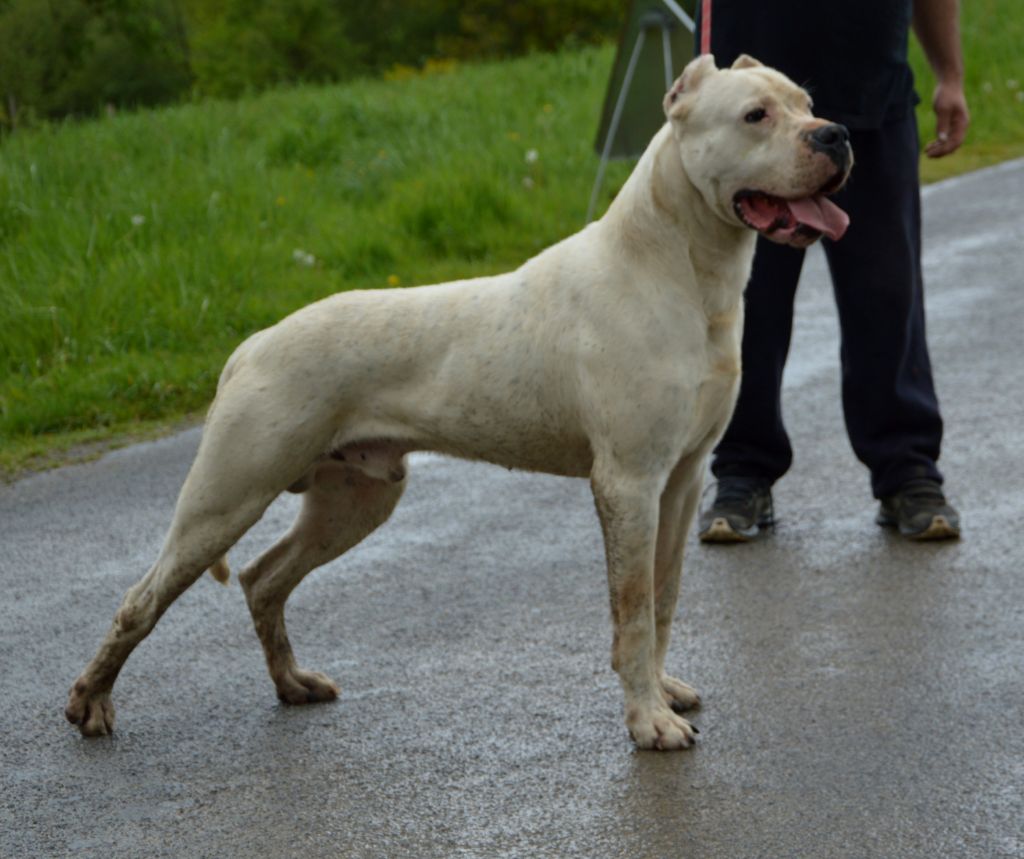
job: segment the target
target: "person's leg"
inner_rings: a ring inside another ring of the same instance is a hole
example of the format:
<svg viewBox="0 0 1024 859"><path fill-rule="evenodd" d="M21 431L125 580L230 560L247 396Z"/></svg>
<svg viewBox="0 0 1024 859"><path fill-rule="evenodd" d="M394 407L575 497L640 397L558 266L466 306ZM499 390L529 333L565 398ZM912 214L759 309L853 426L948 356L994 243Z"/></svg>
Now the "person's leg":
<svg viewBox="0 0 1024 859"><path fill-rule="evenodd" d="M825 242L840 320L843 406L848 433L856 456L870 469L873 494L879 498L892 495L912 479L943 480L937 466L942 434L942 422L933 383L926 339L920 255L920 199L918 181L918 143L914 115L878 130L851 132L856 164L850 183L834 200L850 214L850 227L840 242Z"/></svg>
<svg viewBox="0 0 1024 859"><path fill-rule="evenodd" d="M794 299L805 252L759 238L751 277L745 292L745 316L742 343L742 377L737 403L729 425L714 452L712 471L717 478L737 477L754 478L770 485L787 471L792 461L792 451L782 418L780 396L783 371L791 339Z"/></svg>
<svg viewBox="0 0 1024 859"><path fill-rule="evenodd" d="M794 298L805 252L759 238L751 277L745 292L745 316L742 343L742 374L737 403L729 425L714 452L711 469L718 481L714 502L701 513L698 530L701 541L707 543L743 542L757 536L761 529L774 523L770 486L787 471L792 461L792 450L782 419L780 395L783 371L791 339Z"/></svg>

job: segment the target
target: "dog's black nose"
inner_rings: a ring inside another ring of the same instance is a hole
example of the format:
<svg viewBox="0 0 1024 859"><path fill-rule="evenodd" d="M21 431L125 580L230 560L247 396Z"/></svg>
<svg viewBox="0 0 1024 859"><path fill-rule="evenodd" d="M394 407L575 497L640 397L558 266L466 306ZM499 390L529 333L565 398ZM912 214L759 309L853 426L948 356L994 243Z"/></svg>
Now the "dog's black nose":
<svg viewBox="0 0 1024 859"><path fill-rule="evenodd" d="M824 150L839 148L849 143L849 131L845 126L837 123L833 123L821 127L815 130L811 135L811 139L816 148Z"/></svg>
<svg viewBox="0 0 1024 859"><path fill-rule="evenodd" d="M845 170L849 158L850 149L849 147L850 137L848 129L843 124L831 123L814 130L807 136L807 140L812 149L828 155L836 165Z"/></svg>

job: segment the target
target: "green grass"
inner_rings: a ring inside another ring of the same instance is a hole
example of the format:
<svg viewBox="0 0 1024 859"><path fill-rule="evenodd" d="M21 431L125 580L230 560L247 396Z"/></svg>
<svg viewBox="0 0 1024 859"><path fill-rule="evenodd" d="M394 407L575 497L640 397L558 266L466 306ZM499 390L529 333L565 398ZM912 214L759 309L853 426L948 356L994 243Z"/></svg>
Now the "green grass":
<svg viewBox="0 0 1024 859"><path fill-rule="evenodd" d="M40 438L102 428L121 429L202 409L210 399L221 365L240 340L305 303L340 290L437 281L506 269L581 226L595 163L591 143L611 55L607 48L484 66L400 82L366 81L347 86L275 92L233 103L211 102L11 136L0 148L0 438L8 469L40 449Z"/></svg>
<svg viewBox="0 0 1024 859"><path fill-rule="evenodd" d="M0 143L0 474L59 459L68 451L93 450L96 440L136 437L206 408L223 361L242 338L304 304L339 290L432 282L505 270L581 226L597 161L591 146L613 53L608 47L471 67L417 79L278 91L233 102L208 102L17 134ZM965 10L969 94L975 123L964 153L923 166L931 179L1024 153L1024 106L1014 81L1024 82L1024 22L1009 15L1014 0L979 0ZM629 164L613 164L606 186L608 197L629 172ZM921 93L932 90L915 48ZM923 139L933 127L925 103L921 110Z"/></svg>

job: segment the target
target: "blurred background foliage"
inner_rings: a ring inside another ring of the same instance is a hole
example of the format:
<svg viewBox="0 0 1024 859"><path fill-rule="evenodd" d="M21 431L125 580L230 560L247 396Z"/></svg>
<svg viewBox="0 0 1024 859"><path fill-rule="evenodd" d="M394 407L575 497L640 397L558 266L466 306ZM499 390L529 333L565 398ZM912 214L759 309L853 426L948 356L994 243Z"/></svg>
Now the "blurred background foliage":
<svg viewBox="0 0 1024 859"><path fill-rule="evenodd" d="M442 0L0 0L0 127L11 129L44 119L93 115L105 110L152 105L199 96L232 97L286 83L339 81L401 69L419 68L431 61L498 58L598 42L615 35L626 11L623 0Z"/></svg>

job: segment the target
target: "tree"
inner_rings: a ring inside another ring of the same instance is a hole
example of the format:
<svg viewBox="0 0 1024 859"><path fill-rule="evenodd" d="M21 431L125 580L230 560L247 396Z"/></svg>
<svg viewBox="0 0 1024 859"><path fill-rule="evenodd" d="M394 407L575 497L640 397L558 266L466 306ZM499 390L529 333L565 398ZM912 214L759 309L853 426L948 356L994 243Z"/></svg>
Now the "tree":
<svg viewBox="0 0 1024 859"><path fill-rule="evenodd" d="M207 3L205 11L189 7L195 11L191 42L191 59L197 90L204 94L235 97L246 89L258 89L286 82L339 80L351 76L355 67L355 52L347 37L340 7L326 0L222 0L211 8Z"/></svg>
<svg viewBox="0 0 1024 859"><path fill-rule="evenodd" d="M0 123L11 128L34 116L49 117L92 113L106 104L125 106L156 104L186 92L192 81L176 0L9 0L0 4L0 87L5 107Z"/></svg>

